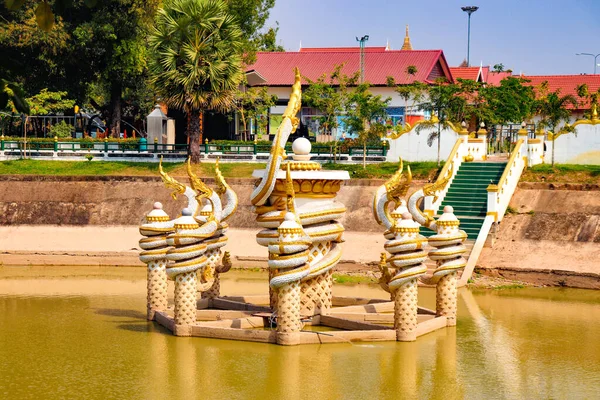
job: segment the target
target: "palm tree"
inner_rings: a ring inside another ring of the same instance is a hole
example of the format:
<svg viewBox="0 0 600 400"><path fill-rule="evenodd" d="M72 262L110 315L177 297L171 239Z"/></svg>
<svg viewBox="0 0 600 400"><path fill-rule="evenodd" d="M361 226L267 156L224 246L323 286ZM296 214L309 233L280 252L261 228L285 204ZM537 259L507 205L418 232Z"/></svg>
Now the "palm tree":
<svg viewBox="0 0 600 400"><path fill-rule="evenodd" d="M572 95L560 96L560 90L548 94L537 101L537 109L542 118L539 124L549 129L552 133L551 137L552 143L552 166L554 166L555 140L561 134L573 131L574 128L569 125L568 122L572 112L567 107L570 105L577 108L578 103L576 97ZM558 128L563 122L564 124L562 127Z"/></svg>
<svg viewBox="0 0 600 400"><path fill-rule="evenodd" d="M149 38L152 54L150 65L151 78L157 94L168 106L183 110L188 116L189 153L193 162L199 162L202 131L200 117L202 110L213 110L224 112L232 108L235 102L235 95L242 78L241 62L242 58L242 32L234 18L228 14L225 3L221 0L171 0L158 13L156 24Z"/></svg>

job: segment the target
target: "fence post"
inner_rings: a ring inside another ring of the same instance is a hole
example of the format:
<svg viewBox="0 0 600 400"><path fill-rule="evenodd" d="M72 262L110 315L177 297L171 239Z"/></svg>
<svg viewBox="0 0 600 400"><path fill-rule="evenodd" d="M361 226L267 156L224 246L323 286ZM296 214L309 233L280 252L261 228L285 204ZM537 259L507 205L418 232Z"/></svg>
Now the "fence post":
<svg viewBox="0 0 600 400"><path fill-rule="evenodd" d="M209 150L208 139L205 139L205 153L207 157L209 153Z"/></svg>
<svg viewBox="0 0 600 400"><path fill-rule="evenodd" d="M56 135L54 138L54 152L58 152L58 138Z"/></svg>
<svg viewBox="0 0 600 400"><path fill-rule="evenodd" d="M0 150L3 151L4 151L5 145L4 140L5 142L5 137L3 133L0 138Z"/></svg>
<svg viewBox="0 0 600 400"><path fill-rule="evenodd" d="M257 153L257 136L256 134L254 139L253 146L253 154L256 155Z"/></svg>
<svg viewBox="0 0 600 400"><path fill-rule="evenodd" d="M154 138L154 142L153 146L154 148L153 152L156 153L157 153L158 147L158 138L156 137Z"/></svg>
<svg viewBox="0 0 600 400"><path fill-rule="evenodd" d="M105 153L108 153L108 139L106 136L104 139L104 149Z"/></svg>

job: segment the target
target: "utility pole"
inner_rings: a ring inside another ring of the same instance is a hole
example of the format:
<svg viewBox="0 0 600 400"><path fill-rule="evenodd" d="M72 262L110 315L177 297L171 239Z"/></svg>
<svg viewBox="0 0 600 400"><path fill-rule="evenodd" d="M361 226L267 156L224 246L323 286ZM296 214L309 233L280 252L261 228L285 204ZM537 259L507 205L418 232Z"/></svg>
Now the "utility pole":
<svg viewBox="0 0 600 400"><path fill-rule="evenodd" d="M600 53L595 55L590 53L578 53L575 55L581 56L579 55L588 56L594 57L594 75L596 75L596 69L598 65L597 63L597 59L600 55Z"/></svg>
<svg viewBox="0 0 600 400"><path fill-rule="evenodd" d="M462 11L467 12L468 16L468 36L467 55L467 66L470 66L470 22L471 14L478 10L479 6L464 6L466 7L461 7Z"/></svg>
<svg viewBox="0 0 600 400"><path fill-rule="evenodd" d="M369 35L364 35L364 36L359 39L357 36L356 39L359 43L360 47L360 84L364 83L365 77L365 55L364 53L365 45L369 38Z"/></svg>

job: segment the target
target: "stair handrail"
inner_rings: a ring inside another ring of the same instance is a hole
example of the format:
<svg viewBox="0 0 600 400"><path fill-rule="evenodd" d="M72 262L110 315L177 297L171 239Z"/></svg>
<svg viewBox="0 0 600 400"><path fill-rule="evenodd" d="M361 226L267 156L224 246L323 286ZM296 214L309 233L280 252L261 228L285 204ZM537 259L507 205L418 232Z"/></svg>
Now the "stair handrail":
<svg viewBox="0 0 600 400"><path fill-rule="evenodd" d="M500 179L497 184L490 184L487 188L488 195L487 204L487 215L491 215L495 217L495 222L501 221L512 197L525 166L526 162L522 153L523 147L524 139L519 139L516 143L515 147L511 154L504 171Z"/></svg>
<svg viewBox="0 0 600 400"><path fill-rule="evenodd" d="M433 196L426 196L424 199L424 212L430 214L431 217L436 214L453 180L456 175L465 155L468 150L468 145L462 146L464 144L464 140L459 137L456 142L447 159L435 182L438 187L443 184L447 177L450 168L452 167L451 171L451 175L441 190L437 194L435 201Z"/></svg>

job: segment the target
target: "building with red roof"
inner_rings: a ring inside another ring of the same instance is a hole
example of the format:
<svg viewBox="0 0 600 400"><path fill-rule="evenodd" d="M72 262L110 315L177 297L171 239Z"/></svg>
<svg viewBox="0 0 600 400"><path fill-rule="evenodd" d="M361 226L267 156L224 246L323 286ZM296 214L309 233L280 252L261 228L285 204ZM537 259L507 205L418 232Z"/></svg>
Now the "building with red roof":
<svg viewBox="0 0 600 400"><path fill-rule="evenodd" d="M528 81L523 84L533 86L536 91L544 82L548 82L548 92L553 92L560 91L560 96L569 95L574 95L580 102L579 107L573 107L569 104L569 108L579 111L590 109L589 101L579 98L577 94L577 89L578 85L587 84L589 93L596 92L600 89L600 75L521 75L521 77Z"/></svg>
<svg viewBox="0 0 600 400"><path fill-rule="evenodd" d="M483 67L450 67L451 74L454 80L459 79L472 80L478 82L484 83L485 81L483 74Z"/></svg>
<svg viewBox="0 0 600 400"><path fill-rule="evenodd" d="M336 48L327 50L313 49L309 51L289 52L257 52L256 62L246 68L248 79L260 86L292 86L294 78L293 69L298 66L303 76L313 81L317 80L321 75L332 73L337 65L344 65L342 72L349 76L360 71L360 53L354 48ZM442 50L384 50L375 51L367 49L364 54L365 62L365 81L374 86L387 86L388 77L393 77L397 84L407 84L416 81L432 83L438 78L443 77L452 83L452 75ZM406 72L408 66L415 66L417 71L415 75L410 75ZM303 84L309 83L304 79Z"/></svg>

